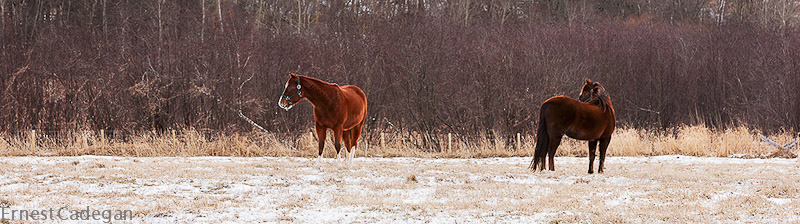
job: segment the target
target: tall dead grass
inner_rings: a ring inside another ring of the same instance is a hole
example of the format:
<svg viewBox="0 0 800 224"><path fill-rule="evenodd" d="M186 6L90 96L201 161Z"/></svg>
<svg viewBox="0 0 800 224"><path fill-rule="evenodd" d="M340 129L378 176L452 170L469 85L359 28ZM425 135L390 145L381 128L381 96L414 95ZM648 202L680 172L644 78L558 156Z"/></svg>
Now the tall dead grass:
<svg viewBox="0 0 800 224"><path fill-rule="evenodd" d="M742 127L714 131L702 126L683 126L659 132L647 130L628 128L617 129L614 134L608 152L612 156L645 156L668 155L681 155L715 157L767 157L779 150L772 146L762 143L758 136L758 132ZM559 150L559 155L584 156L588 154L587 147L585 142L565 138ZM767 136L777 142L786 143L792 141L795 136L789 130Z"/></svg>
<svg viewBox="0 0 800 224"><path fill-rule="evenodd" d="M33 145L30 133L15 135L4 133L0 134L0 156L62 156L95 155L149 157L164 156L226 156L249 157L273 156L312 157L317 156L317 146L316 137L311 130L293 139L288 139L282 135L257 132L231 135L217 134L209 136L193 129L162 133L144 132L121 139L102 137L100 133L89 131L76 131L59 133L57 137L37 134ZM636 156L681 155L713 157L767 157L779 150L760 141L756 131L743 127L715 131L702 126L684 126L660 131L629 128L620 128L616 130L608 151L608 156ZM371 141L360 139L359 146L355 151L357 156L380 157L452 157L469 158L523 156L532 156L535 143L535 137L522 135L518 145L515 138L506 138L496 135L485 135L465 137L453 135L450 142L447 135L439 136L439 149L426 149L418 147L419 135L415 133L384 133L383 142L378 137ZM564 137L558 150L558 156L584 156L588 154L586 142ZM791 142L796 135L791 131L783 131L767 136L779 143ZM324 157L335 157L332 141L327 139Z"/></svg>

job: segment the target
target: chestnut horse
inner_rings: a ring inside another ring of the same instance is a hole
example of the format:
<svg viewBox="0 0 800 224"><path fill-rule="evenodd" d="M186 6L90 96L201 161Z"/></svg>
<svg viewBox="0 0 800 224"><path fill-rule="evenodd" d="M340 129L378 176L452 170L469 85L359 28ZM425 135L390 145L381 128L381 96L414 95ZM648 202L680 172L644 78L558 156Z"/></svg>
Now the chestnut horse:
<svg viewBox="0 0 800 224"><path fill-rule="evenodd" d="M314 106L315 130L318 137L319 147L319 158L322 158L326 135L329 128L333 131L333 139L338 159L342 140L347 150L346 160L352 159L352 154L351 150L356 147L361 133L363 124L366 119L367 107L366 97L363 91L358 87L351 85L340 86L336 84L330 83L311 77L290 73L289 79L286 83L285 88L278 102L279 106L287 111L304 99L306 99Z"/></svg>
<svg viewBox="0 0 800 224"><path fill-rule="evenodd" d="M595 150L599 142L600 148L599 173L603 172L605 155L616 125L615 114L610 97L602 85L587 78L580 94L579 101L565 96L555 96L545 101L540 108L537 140L534 157L529 168L535 171L537 167L542 171L545 166L545 157L549 156L549 170L554 171L554 157L563 135L576 139L589 141L589 168L588 173L593 173L593 164L595 157Z"/></svg>

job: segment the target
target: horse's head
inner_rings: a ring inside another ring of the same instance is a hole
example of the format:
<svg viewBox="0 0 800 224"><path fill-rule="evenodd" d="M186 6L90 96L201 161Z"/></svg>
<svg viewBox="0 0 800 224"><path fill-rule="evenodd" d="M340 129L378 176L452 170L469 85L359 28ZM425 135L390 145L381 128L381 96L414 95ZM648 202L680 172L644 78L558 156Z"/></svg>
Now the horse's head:
<svg viewBox="0 0 800 224"><path fill-rule="evenodd" d="M592 82L590 79L586 78L579 97L579 101L600 106L605 110L605 107L609 105L610 98L607 93L603 86L598 82Z"/></svg>
<svg viewBox="0 0 800 224"><path fill-rule="evenodd" d="M285 85L285 88L278 102L278 106L288 111L290 109L295 105L300 102L303 98L302 91L302 87L300 84L300 76L294 73L290 73L290 76Z"/></svg>
<svg viewBox="0 0 800 224"><path fill-rule="evenodd" d="M580 94L579 97L579 101L584 102L588 102L590 101L596 97L598 97L602 87L596 82L592 82L590 79L586 78Z"/></svg>

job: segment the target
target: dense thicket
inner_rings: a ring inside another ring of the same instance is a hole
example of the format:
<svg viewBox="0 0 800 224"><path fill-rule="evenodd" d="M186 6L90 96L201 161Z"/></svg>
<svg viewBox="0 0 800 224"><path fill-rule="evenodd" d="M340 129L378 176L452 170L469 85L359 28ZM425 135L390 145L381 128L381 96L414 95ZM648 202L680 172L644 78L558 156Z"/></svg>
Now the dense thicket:
<svg viewBox="0 0 800 224"><path fill-rule="evenodd" d="M800 123L800 33L796 27L800 6L793 1L699 0L571 0L525 1L474 0L361 1L279 0L113 1L109 0L53 1L0 0L0 130L11 132L30 129L55 130L82 128L117 130L158 130L189 128L204 130L244 131L253 129L234 112L238 109L273 132L296 132L312 128L311 104L303 104L286 113L275 105L290 71L344 84L360 85L369 97L369 117L365 133L392 128L423 135L425 145L437 141L435 134L450 132L466 135L532 133L540 102L556 94L576 97L583 79L587 77L603 83L612 96L620 124L648 128L664 128L687 123L713 126L745 125L766 130L783 128L797 130Z"/></svg>

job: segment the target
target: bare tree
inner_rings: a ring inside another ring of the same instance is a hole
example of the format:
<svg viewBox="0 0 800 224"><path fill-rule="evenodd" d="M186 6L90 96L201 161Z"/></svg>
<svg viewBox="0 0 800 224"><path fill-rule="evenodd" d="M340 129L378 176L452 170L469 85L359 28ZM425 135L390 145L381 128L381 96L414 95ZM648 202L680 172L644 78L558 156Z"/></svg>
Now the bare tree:
<svg viewBox="0 0 800 224"><path fill-rule="evenodd" d="M370 112L366 135L373 130L399 130L416 135L418 147L437 151L441 134L509 136L534 129L539 103L554 95L576 96L579 82L587 77L604 83L613 97L621 125L665 129L683 124L703 124L715 127L746 125L765 130L799 129L798 100L789 93L797 91L800 31L795 20L800 8L792 1L697 0L553 1L440 0L424 1L327 1L315 0L221 1L177 2L157 0L115 2L103 0L69 1L0 1L0 131L15 132L31 128L66 129L162 130L186 128L232 132L252 129L228 108L239 109L272 132L296 133L310 129L310 106L299 105L294 113L286 113L273 106L288 72L302 73L341 84L358 84L368 94Z"/></svg>

